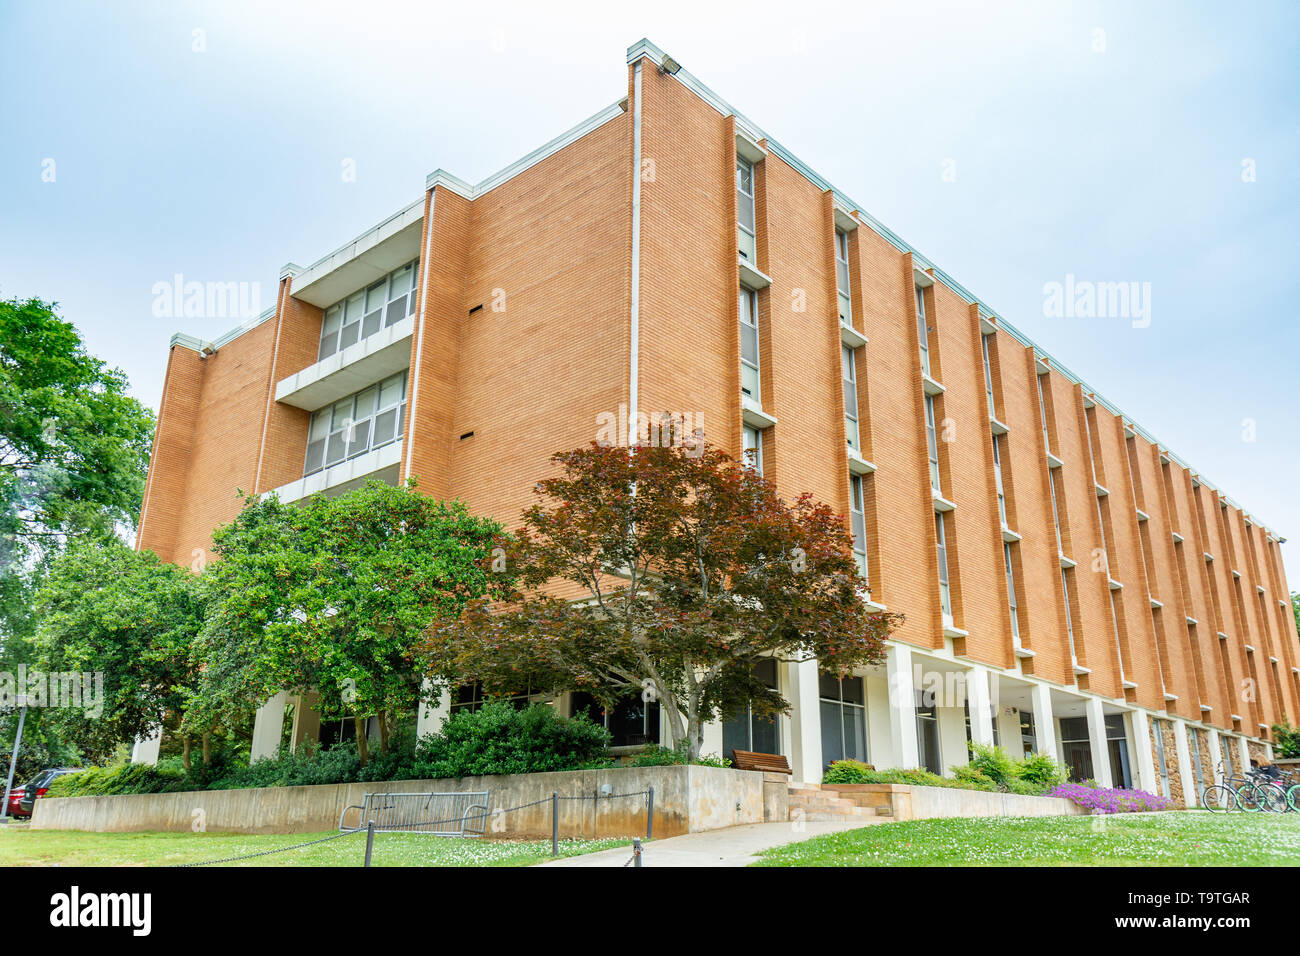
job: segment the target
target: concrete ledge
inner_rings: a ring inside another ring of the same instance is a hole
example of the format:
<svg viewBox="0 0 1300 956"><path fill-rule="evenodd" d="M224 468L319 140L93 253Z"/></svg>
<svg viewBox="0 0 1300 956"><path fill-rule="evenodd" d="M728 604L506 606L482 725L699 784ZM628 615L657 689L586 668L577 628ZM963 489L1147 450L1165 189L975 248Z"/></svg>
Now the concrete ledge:
<svg viewBox="0 0 1300 956"><path fill-rule="evenodd" d="M833 791L863 807L882 808L888 807L890 812L882 813L896 820L915 820L946 817L977 817L1083 815L1088 811L1071 801L1060 798L938 787L889 784L823 784L821 790Z"/></svg>
<svg viewBox="0 0 1300 956"><path fill-rule="evenodd" d="M31 828L104 832L166 831L187 833L200 827L208 832L259 833L302 833L336 829L342 808L361 803L364 792L446 792L491 790L490 803L494 811L545 800L530 809L491 815L486 836L498 838L549 838L551 834L551 794L596 796L607 783L615 795L655 788L654 836L663 837L765 821L765 790L763 773L701 766L676 766L405 781L133 795L43 798L36 805ZM645 835L646 811L644 796L560 801L560 836L586 838Z"/></svg>

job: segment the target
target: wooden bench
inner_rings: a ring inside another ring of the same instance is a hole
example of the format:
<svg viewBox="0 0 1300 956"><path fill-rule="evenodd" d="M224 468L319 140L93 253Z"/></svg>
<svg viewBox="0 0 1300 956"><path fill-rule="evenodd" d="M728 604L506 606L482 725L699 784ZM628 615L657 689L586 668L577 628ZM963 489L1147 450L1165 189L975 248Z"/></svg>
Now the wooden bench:
<svg viewBox="0 0 1300 956"><path fill-rule="evenodd" d="M789 775L792 771L787 760L783 755L754 752L739 750L733 750L731 756L733 769L783 773Z"/></svg>

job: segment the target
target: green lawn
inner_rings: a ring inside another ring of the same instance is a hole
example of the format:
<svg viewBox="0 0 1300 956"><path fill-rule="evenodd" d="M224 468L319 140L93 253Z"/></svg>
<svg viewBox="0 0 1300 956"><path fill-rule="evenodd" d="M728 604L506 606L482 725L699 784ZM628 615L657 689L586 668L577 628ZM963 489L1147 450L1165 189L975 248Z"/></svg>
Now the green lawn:
<svg viewBox="0 0 1300 956"><path fill-rule="evenodd" d="M1213 814L1203 811L1072 817L944 819L879 824L819 837L765 851L754 866L1210 866L1300 865L1300 814L1247 813Z"/></svg>
<svg viewBox="0 0 1300 956"><path fill-rule="evenodd" d="M33 830L24 825L0 826L0 866L46 865L79 866L156 866L189 863L261 852L338 834L320 833L285 835L247 835L212 833L103 833ZM525 842L433 837L419 834L383 833L376 834L372 866L524 866L550 859L550 841ZM223 865L236 866L362 866L366 839L363 832L303 848ZM560 855L569 856L631 844L630 840L561 840Z"/></svg>

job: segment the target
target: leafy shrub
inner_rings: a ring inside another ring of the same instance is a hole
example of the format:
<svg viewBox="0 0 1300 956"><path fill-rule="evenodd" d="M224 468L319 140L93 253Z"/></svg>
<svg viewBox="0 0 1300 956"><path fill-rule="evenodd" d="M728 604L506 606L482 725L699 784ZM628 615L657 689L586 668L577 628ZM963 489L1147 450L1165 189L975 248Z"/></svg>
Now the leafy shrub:
<svg viewBox="0 0 1300 956"><path fill-rule="evenodd" d="M874 782L866 778L873 772L868 765L859 761L851 760L833 761L823 775L823 783L832 784L860 784Z"/></svg>
<svg viewBox="0 0 1300 956"><path fill-rule="evenodd" d="M1292 728L1289 723L1285 721L1280 724L1274 724L1272 728L1275 741L1275 753L1277 757L1286 758L1300 758L1300 728Z"/></svg>
<svg viewBox="0 0 1300 956"><path fill-rule="evenodd" d="M1000 789L1006 788L1009 782L1019 776L1019 767L1001 747L979 744L972 741L967 744L971 755L968 767L972 772L993 783Z"/></svg>
<svg viewBox="0 0 1300 956"><path fill-rule="evenodd" d="M1019 761L1018 778L1025 784L1037 786L1040 792L1064 784L1068 778L1063 768L1049 756L1044 754L1033 753L1027 755Z"/></svg>
<svg viewBox="0 0 1300 956"><path fill-rule="evenodd" d="M438 733L424 736L417 745L413 768L419 776L432 778L561 771L576 769L601 757L609 744L609 733L582 714L569 719L561 716L551 706L539 704L518 711L508 703L492 701L474 712L462 711L451 716Z"/></svg>
<svg viewBox="0 0 1300 956"><path fill-rule="evenodd" d="M659 746L649 747L633 755L622 765L634 767L654 767L684 765L692 763L689 756L689 743L683 740L674 748ZM731 765L731 760L715 755L702 754L694 761L695 765L725 768ZM611 761L610 766L620 766Z"/></svg>
<svg viewBox="0 0 1300 956"><path fill-rule="evenodd" d="M169 768L143 764L124 764L119 766L93 767L59 777L52 781L47 793L48 797L64 797L94 795L115 795L178 792L193 788L184 772Z"/></svg>

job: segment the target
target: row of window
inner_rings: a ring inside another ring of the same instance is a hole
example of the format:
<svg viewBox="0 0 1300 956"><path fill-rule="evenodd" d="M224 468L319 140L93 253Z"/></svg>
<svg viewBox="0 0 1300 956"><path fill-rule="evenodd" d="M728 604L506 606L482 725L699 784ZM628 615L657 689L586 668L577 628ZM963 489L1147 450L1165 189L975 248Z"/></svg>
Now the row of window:
<svg viewBox="0 0 1300 956"><path fill-rule="evenodd" d="M328 357L414 314L418 281L418 261L414 260L325 310L318 353L318 361Z"/></svg>
<svg viewBox="0 0 1300 956"><path fill-rule="evenodd" d="M315 412L310 420L304 477L400 439L403 432L406 404L407 372L403 371Z"/></svg>

